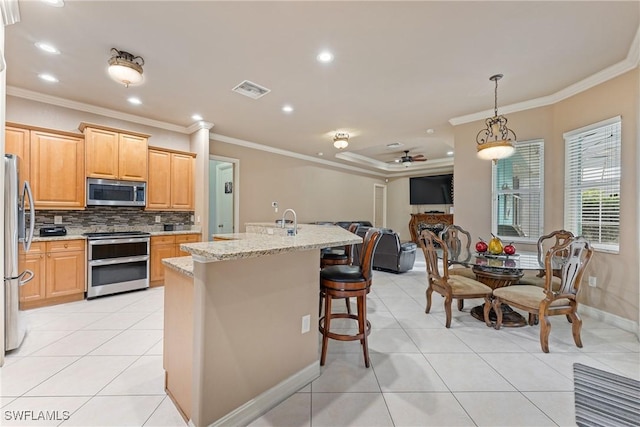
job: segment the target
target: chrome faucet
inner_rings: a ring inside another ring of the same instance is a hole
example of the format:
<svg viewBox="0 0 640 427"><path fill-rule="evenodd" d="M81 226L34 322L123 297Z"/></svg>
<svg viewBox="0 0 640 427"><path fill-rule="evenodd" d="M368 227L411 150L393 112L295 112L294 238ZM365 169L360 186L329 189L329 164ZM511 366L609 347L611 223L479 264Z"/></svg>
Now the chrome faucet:
<svg viewBox="0 0 640 427"><path fill-rule="evenodd" d="M297 217L296 212L292 209L286 209L283 214L281 222L282 228L285 228L286 222L285 223L285 218L288 212L291 212L293 215L294 226L293 231L292 229L293 234L290 234L290 228L287 232L288 235L297 235Z"/></svg>

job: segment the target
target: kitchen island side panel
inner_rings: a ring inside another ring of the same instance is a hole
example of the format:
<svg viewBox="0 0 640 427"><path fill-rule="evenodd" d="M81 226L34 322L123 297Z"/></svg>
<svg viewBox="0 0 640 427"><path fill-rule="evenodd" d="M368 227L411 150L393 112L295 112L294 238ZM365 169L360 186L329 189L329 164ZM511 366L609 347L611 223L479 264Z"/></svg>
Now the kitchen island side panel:
<svg viewBox="0 0 640 427"><path fill-rule="evenodd" d="M318 361L318 335L319 249L208 263L194 262L194 333L192 422L197 426L209 425L249 401ZM310 315L310 332L301 333L302 317Z"/></svg>

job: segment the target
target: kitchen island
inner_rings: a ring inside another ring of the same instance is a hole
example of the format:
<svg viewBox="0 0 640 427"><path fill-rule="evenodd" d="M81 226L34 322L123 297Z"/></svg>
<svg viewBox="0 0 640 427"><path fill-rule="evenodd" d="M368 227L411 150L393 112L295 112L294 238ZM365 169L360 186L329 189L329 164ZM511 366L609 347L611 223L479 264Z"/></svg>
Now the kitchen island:
<svg viewBox="0 0 640 427"><path fill-rule="evenodd" d="M221 240L180 245L182 250L191 253L193 257L165 259L165 318L164 363L167 391L185 417L195 426L218 425L246 425L319 376L318 331L318 291L320 248L361 243L361 238L339 227L302 224L296 237L267 232L241 233L213 236Z"/></svg>

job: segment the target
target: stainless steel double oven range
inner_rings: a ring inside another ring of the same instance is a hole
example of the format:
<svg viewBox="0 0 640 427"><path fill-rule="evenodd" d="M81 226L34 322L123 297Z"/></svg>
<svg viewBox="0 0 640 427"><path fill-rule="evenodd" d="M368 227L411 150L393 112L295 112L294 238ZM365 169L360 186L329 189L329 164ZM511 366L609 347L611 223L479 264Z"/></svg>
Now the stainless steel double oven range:
<svg viewBox="0 0 640 427"><path fill-rule="evenodd" d="M149 279L150 233L135 231L121 232L84 233L87 239L87 299L111 294L140 289L149 288Z"/></svg>

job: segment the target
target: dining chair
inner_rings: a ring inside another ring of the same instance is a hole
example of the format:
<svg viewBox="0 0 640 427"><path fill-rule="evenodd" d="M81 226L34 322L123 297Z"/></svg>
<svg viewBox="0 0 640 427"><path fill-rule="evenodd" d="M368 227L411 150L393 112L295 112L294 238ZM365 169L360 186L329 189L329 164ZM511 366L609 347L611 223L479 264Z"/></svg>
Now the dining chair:
<svg viewBox="0 0 640 427"><path fill-rule="evenodd" d="M471 247L472 239L470 233L458 225L452 224L445 227L439 236L444 242L447 248L449 257L449 267L455 266L455 268L449 268L449 274L452 276L456 275L465 277L476 280L476 275L470 267L464 264L471 259ZM464 299L461 298L457 300L458 311L462 311L464 307ZM462 255L466 258L461 259Z"/></svg>
<svg viewBox="0 0 640 427"><path fill-rule="evenodd" d="M551 328L549 316L560 315L566 315L571 321L573 338L577 347L582 348L581 333L582 322L577 312L578 304L577 297L582 280L583 274L593 254L593 249L587 240L581 237L567 239L563 242L559 242L547 251L545 257L545 284L544 289L534 285L519 285L500 288L493 291L493 302L489 296L485 300L484 310L487 327L492 325L488 315L491 306L496 313L495 329L500 329L502 322L502 303L521 309L538 316L540 327L540 342L543 352L548 353L549 349L548 340ZM554 271L559 271L560 284L557 289L553 285Z"/></svg>
<svg viewBox="0 0 640 427"><path fill-rule="evenodd" d="M555 230L548 234L542 236L537 240L538 261L541 267L537 274L533 275L523 275L523 277L519 279L518 284L537 286L541 288L545 286L545 272L544 265L545 261L544 259L546 252L548 249L575 237L572 232L565 230ZM559 286L559 280L554 279L554 286Z"/></svg>
<svg viewBox="0 0 640 427"><path fill-rule="evenodd" d="M428 230L422 230L419 237L419 243L423 251L426 263L427 276L428 286L426 292L427 305L424 313L429 313L431 308L432 300L432 293L435 291L444 297L444 305L446 316L446 328L450 327L452 314L451 311L452 299L488 298L492 293L492 289L488 286L474 279L458 275L450 275L448 261L448 249L446 244L432 232ZM440 273L439 266L438 251L441 251L442 267L444 273Z"/></svg>
<svg viewBox="0 0 640 427"><path fill-rule="evenodd" d="M350 341L359 340L362 346L365 365L368 369L370 363L367 338L371 331L371 325L367 318L367 310L366 297L370 290L372 284L373 264L373 256L381 234L380 230L376 228L369 228L364 238L359 266L353 265L336 265L327 267L321 270L320 274L321 282L321 292L324 296L324 315L319 320L319 330L322 335L322 345L320 365L324 366L326 359L329 338L341 341ZM357 320L358 326L358 332L353 334L331 332L331 321L336 318ZM357 313L333 313L331 308L333 298L356 298Z"/></svg>

